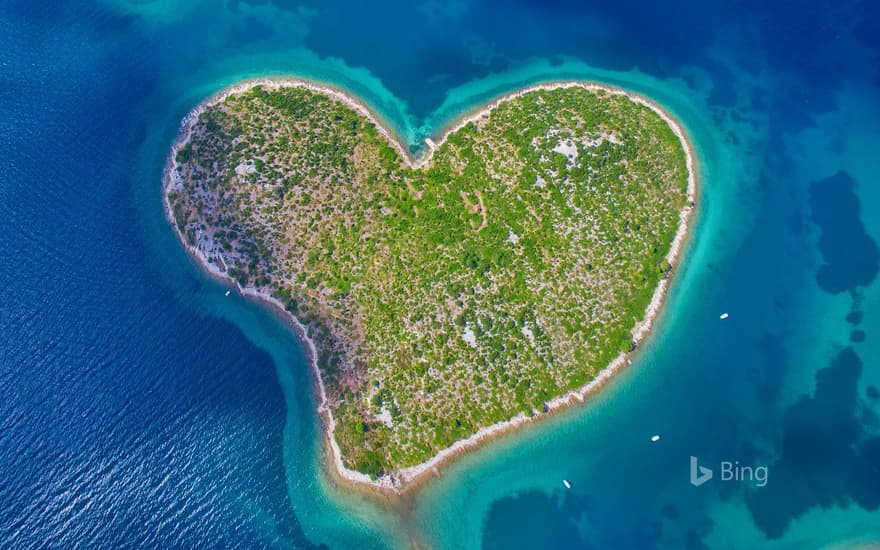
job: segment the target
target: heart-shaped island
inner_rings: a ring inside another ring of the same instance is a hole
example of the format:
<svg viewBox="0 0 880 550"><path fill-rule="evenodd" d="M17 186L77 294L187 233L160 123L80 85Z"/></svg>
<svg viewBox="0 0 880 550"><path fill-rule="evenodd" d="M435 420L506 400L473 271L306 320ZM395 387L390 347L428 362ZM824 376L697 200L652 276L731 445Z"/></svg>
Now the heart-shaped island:
<svg viewBox="0 0 880 550"><path fill-rule="evenodd" d="M656 315L693 206L694 180L692 156L680 127L656 106L639 97L594 84L564 83L536 86L505 97L463 120L416 161L361 103L338 91L305 82L275 80L240 85L206 102L186 118L164 174L167 213L183 242L209 270L234 279L242 291L266 298L292 314L312 346L324 421L337 470L348 478L398 490L442 460L488 436L580 398L622 365Z"/></svg>

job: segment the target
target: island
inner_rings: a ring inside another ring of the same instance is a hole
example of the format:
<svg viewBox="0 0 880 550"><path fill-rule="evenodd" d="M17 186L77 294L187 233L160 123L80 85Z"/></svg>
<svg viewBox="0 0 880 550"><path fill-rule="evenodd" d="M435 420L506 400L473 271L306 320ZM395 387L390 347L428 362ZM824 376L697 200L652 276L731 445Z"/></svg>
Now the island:
<svg viewBox="0 0 880 550"><path fill-rule="evenodd" d="M263 299L283 310L309 344L323 422L335 470L347 479L398 492L452 456L496 434L582 399L627 362L656 317L695 205L694 157L681 128L662 108L637 95L594 83L566 82L537 85L506 95L458 120L416 157L364 104L342 91L300 80L268 79L235 86L199 105L184 121L165 168L163 189L167 215L184 245L210 272L234 282L240 292Z"/></svg>

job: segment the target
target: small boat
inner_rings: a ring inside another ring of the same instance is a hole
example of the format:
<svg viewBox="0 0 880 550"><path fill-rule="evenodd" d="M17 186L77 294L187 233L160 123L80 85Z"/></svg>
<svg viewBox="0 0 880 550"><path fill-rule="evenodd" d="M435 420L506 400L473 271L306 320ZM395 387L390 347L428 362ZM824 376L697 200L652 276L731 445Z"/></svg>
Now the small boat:
<svg viewBox="0 0 880 550"><path fill-rule="evenodd" d="M570 485L569 481L564 479L563 482L564 486L568 489L572 488L571 487L571 483Z"/></svg>
<svg viewBox="0 0 880 550"><path fill-rule="evenodd" d="M721 314L720 317L721 320L727 319L729 316L729 314L725 312L726 313Z"/></svg>
<svg viewBox="0 0 880 550"><path fill-rule="evenodd" d="M228 289L225 293L225 297L226 296L228 297L231 293L230 289L229 291Z"/></svg>
<svg viewBox="0 0 880 550"><path fill-rule="evenodd" d="M660 435L654 435L651 437L651 441L653 442L656 442L660 440Z"/></svg>

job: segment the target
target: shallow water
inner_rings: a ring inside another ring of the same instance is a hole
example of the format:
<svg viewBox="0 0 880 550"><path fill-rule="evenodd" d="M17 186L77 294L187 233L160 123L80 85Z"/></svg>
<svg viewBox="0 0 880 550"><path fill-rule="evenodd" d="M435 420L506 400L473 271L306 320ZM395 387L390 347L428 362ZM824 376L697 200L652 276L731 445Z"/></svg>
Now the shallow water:
<svg viewBox="0 0 880 550"><path fill-rule="evenodd" d="M880 296L876 244L880 236L880 120L879 15L871 3L686 3L674 7L612 2L585 7L575 2L393 2L367 7L341 2L104 1L100 3L17 1L0 4L0 357L0 538L5 548L31 545L258 546L377 548L424 544L440 548L595 547L818 547L841 541L880 541L880 453L878 449ZM664 105L683 122L698 150L702 189L693 241L658 325L635 362L587 404L501 439L457 461L408 503L404 512L392 511L334 486L320 471L319 430L305 357L293 334L271 314L206 279L190 264L163 218L159 193L162 162L182 116L205 97L244 77L289 73L332 83L364 98L414 147L472 107L525 84L554 79L595 79L639 92ZM690 455L711 466L725 460L769 467L767 487L716 479L698 488L687 483Z"/></svg>

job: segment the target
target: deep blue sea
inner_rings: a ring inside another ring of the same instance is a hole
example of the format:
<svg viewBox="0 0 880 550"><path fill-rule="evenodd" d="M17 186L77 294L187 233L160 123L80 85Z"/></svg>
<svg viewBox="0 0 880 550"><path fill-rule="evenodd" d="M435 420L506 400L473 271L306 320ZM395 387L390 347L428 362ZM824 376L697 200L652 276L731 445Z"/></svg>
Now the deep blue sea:
<svg viewBox="0 0 880 550"><path fill-rule="evenodd" d="M770 548L877 547L880 541L880 5L871 0L682 2L528 0L343 2L339 1L3 0L0 4L0 548L144 547L515 548ZM523 85L551 79L595 79L639 92L666 106L684 124L698 151L701 192L693 237L656 330L630 367L588 402L459 459L409 501L394 509L336 486L323 472L320 433L305 355L295 336L270 313L205 278L183 252L163 216L160 198L161 168L181 118L202 99L245 77L291 74L332 83L362 97L413 147L468 109ZM767 483L722 479L722 462L767 468ZM689 457L714 470L716 478L696 488L689 483Z"/></svg>

